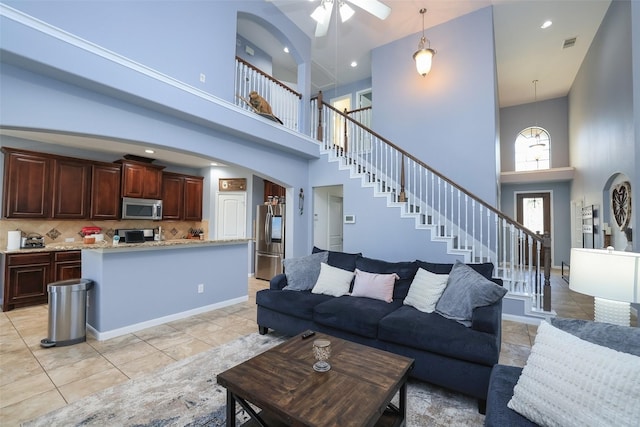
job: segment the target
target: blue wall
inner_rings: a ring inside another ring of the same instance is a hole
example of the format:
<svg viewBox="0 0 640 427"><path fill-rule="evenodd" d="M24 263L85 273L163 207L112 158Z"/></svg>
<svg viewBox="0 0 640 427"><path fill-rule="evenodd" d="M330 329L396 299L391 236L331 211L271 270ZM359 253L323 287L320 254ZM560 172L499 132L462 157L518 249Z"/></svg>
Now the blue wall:
<svg viewBox="0 0 640 427"><path fill-rule="evenodd" d="M492 8L488 7L429 29L426 34L437 51L430 74L425 77L418 75L412 57L421 34L415 34L372 50L372 82L375 98L372 121L375 131L463 186L493 206L497 204L498 161L497 132L497 111Z"/></svg>
<svg viewBox="0 0 640 427"><path fill-rule="evenodd" d="M636 62L640 52L640 43L632 44L632 29L636 41L640 25L640 6L639 2L613 1L610 6L577 75L569 95L569 133L571 165L577 168L571 194L572 200L583 201L585 205L596 204L608 208L609 200L604 193L608 182L617 174L624 174L630 179L633 194L631 227L637 230L638 225L637 216L640 209L640 178L638 157L640 149L640 136L637 131L640 120L640 106L634 96L640 83L640 70L633 70L632 56ZM634 251L640 251L639 238L634 238Z"/></svg>

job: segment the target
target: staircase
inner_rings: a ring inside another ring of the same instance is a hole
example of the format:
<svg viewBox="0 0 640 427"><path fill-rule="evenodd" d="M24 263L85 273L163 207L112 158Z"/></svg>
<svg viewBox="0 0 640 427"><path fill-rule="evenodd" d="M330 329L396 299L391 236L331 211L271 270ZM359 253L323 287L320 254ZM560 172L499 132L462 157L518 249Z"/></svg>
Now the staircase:
<svg viewBox="0 0 640 427"><path fill-rule="evenodd" d="M321 93L311 100L311 136L319 141L322 154L327 156L328 161L337 163L339 168L349 170L351 179L361 179L362 186L371 188L375 197L386 197L388 207L399 208L401 218L413 219L416 230L428 230L431 240L445 243L447 253L461 257L467 263L490 262L494 264L494 276L501 279L509 292L506 297L511 306L519 306L516 311L526 317L540 318L552 315L550 283L550 237L536 234L494 208L408 153L366 127L355 119L323 102Z"/></svg>

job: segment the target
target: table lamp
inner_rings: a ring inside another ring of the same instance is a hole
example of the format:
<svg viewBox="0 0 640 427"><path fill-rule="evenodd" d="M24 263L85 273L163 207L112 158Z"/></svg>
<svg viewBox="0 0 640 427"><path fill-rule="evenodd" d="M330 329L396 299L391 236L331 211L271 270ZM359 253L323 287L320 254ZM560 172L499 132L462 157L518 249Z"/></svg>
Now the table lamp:
<svg viewBox="0 0 640 427"><path fill-rule="evenodd" d="M640 253L616 251L611 246L606 249L592 249L572 248L570 260L570 275L569 286L571 290L594 297L594 321L630 326L630 303L640 303Z"/></svg>

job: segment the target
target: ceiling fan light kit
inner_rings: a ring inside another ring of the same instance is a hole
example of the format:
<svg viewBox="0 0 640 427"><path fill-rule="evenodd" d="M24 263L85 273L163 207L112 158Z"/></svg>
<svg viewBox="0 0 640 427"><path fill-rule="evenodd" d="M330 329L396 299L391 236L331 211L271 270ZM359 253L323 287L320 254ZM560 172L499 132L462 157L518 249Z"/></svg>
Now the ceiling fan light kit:
<svg viewBox="0 0 640 427"><path fill-rule="evenodd" d="M418 50L412 55L416 63L416 68L419 74L424 77L431 71L433 57L436 53L436 51L430 47L430 41L425 37L424 16L427 11L424 7L419 12L422 16L422 36L418 44Z"/></svg>
<svg viewBox="0 0 640 427"><path fill-rule="evenodd" d="M326 36L333 11L334 3L337 3L341 21L343 23L350 19L355 14L355 10L346 1L352 4L383 20L387 18L391 11L390 7L377 0L320 0L320 5L316 7L310 16L317 22L315 33L316 37Z"/></svg>

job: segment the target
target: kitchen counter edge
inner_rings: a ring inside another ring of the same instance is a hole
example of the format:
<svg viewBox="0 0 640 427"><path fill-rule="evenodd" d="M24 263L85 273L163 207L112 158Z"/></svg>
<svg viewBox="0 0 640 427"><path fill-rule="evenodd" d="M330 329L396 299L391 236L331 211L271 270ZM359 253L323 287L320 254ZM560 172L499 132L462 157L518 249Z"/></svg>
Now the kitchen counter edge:
<svg viewBox="0 0 640 427"><path fill-rule="evenodd" d="M176 240L152 241L141 243L122 243L115 246L106 243L90 244L84 244L80 242L69 243L51 244L41 248L10 250L4 250L0 253L7 254L28 254L33 253L65 251L86 250L91 250L101 252L120 252L185 248L189 248L205 246L215 246L245 244L251 241L251 239L213 240L175 239Z"/></svg>

